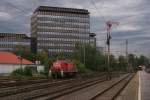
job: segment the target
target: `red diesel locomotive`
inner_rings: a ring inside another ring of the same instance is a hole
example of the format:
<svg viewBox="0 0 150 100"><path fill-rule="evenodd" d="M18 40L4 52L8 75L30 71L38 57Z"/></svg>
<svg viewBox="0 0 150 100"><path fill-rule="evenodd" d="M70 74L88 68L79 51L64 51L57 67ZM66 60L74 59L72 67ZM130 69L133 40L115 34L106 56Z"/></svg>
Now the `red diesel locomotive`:
<svg viewBox="0 0 150 100"><path fill-rule="evenodd" d="M50 69L49 71L50 75L56 78L57 76L57 78L60 77L71 77L75 75L77 71L77 70L75 66L72 62L65 60L58 60L54 62L53 63L53 64Z"/></svg>

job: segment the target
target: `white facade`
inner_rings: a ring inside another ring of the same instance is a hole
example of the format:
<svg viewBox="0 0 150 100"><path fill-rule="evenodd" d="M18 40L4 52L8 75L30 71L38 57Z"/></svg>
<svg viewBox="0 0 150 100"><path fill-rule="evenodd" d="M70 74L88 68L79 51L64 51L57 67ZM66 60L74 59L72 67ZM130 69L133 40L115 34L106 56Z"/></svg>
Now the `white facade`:
<svg viewBox="0 0 150 100"><path fill-rule="evenodd" d="M20 68L21 66L17 64L0 64L0 74L8 74L15 70L16 69ZM28 65L22 65L22 69L23 68Z"/></svg>
<svg viewBox="0 0 150 100"><path fill-rule="evenodd" d="M37 72L45 71L44 70L44 66L42 65L37 65Z"/></svg>
<svg viewBox="0 0 150 100"><path fill-rule="evenodd" d="M0 75L7 75L11 73L15 70L19 68L21 68L21 65L19 64L0 64ZM22 69L23 68L27 67L26 66L36 67L35 70L36 68L38 73L39 72L43 70L44 70L44 66L40 65L37 66L33 65L22 65Z"/></svg>

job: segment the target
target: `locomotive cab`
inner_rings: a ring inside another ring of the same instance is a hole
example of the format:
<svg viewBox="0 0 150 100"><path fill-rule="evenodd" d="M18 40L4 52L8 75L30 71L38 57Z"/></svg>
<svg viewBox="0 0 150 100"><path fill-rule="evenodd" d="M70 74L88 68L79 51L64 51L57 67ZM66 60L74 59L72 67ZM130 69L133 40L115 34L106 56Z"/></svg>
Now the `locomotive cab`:
<svg viewBox="0 0 150 100"><path fill-rule="evenodd" d="M58 60L54 62L53 63L53 64L50 69L49 74L50 72L50 76L52 76L56 78L61 77L71 77L75 75L77 71L76 72L76 68L75 65L71 62L64 60Z"/></svg>

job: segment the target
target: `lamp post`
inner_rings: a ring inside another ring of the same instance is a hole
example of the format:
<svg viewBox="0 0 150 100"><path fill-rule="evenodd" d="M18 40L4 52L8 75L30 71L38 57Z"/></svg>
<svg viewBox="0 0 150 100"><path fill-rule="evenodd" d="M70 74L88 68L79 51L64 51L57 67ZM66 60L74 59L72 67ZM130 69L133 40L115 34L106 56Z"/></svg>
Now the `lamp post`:
<svg viewBox="0 0 150 100"><path fill-rule="evenodd" d="M23 58L20 56L18 56L18 58L20 61L20 66L22 70L22 62Z"/></svg>

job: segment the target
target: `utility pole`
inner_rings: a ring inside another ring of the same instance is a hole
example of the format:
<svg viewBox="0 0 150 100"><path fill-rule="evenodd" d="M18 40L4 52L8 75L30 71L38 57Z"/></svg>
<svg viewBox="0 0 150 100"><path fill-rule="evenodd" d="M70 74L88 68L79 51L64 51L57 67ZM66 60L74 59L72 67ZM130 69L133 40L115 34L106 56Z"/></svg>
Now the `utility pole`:
<svg viewBox="0 0 150 100"><path fill-rule="evenodd" d="M128 58L128 40L126 38L126 58Z"/></svg>
<svg viewBox="0 0 150 100"><path fill-rule="evenodd" d="M110 40L111 38L110 33L110 29L109 29L111 26L107 28L107 42L106 40L107 48L107 66L108 76L108 80L111 80L110 69Z"/></svg>
<svg viewBox="0 0 150 100"><path fill-rule="evenodd" d="M128 40L126 38L126 58L128 71L129 71L130 68L129 67L128 54Z"/></svg>
<svg viewBox="0 0 150 100"><path fill-rule="evenodd" d="M84 44L84 48L83 46L84 50L84 67L85 65L85 58L86 60L85 55L85 42Z"/></svg>

